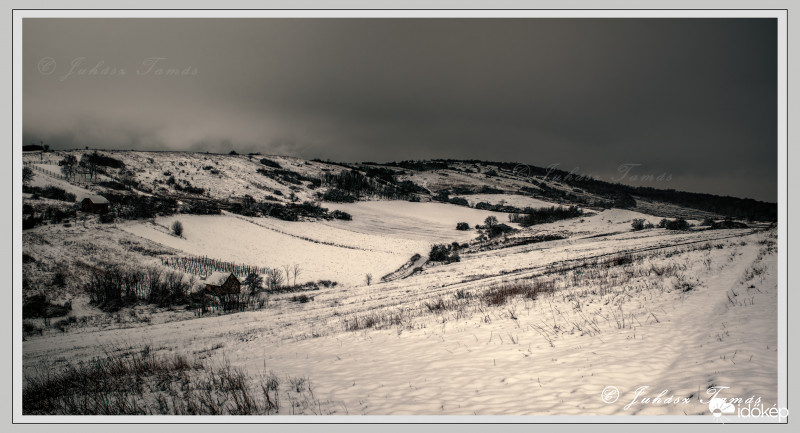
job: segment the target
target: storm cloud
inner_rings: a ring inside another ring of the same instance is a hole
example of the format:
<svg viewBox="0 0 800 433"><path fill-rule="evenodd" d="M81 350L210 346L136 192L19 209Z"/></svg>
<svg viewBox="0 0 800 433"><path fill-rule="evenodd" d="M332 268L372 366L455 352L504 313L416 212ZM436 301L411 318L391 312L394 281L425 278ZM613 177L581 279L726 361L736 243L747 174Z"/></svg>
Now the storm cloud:
<svg viewBox="0 0 800 433"><path fill-rule="evenodd" d="M478 159L557 167L606 180L620 179L622 164L636 164L622 181L631 184L777 201L777 23L776 19L87 19L28 19L23 20L23 143L44 142L55 148L79 148L258 152L345 161L384 161L436 158Z"/></svg>

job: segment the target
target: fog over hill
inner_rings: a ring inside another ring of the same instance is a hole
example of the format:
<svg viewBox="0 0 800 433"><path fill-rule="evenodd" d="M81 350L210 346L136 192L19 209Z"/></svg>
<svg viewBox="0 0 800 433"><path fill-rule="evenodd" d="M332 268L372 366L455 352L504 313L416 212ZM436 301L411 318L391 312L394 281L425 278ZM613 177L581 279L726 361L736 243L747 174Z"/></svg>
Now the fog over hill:
<svg viewBox="0 0 800 433"><path fill-rule="evenodd" d="M622 182L632 185L777 201L777 25L774 19L236 19L193 20L189 19L27 19L23 28L23 144L45 142L58 149L91 148L200 151L278 154L345 161L381 161L442 158L496 160L546 167L557 163L561 169L607 180L621 177L620 166L638 164ZM671 176L669 183L634 180L632 176Z"/></svg>

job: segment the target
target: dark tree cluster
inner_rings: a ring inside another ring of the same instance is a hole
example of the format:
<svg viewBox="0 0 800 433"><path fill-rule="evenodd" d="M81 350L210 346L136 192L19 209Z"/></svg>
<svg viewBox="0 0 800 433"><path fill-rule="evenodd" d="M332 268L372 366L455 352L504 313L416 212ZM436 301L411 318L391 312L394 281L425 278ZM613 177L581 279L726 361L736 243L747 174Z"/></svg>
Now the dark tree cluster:
<svg viewBox="0 0 800 433"><path fill-rule="evenodd" d="M75 194L67 192L63 189L53 186L48 186L43 188L39 187L34 187L23 185L23 192L33 194L34 198L42 197L54 200L63 201L73 203L75 202L76 198Z"/></svg>
<svg viewBox="0 0 800 433"><path fill-rule="evenodd" d="M45 294L35 294L23 300L23 318L48 318L64 316L71 310L71 305L67 304L67 303L60 305L50 302Z"/></svg>
<svg viewBox="0 0 800 433"><path fill-rule="evenodd" d="M384 164L385 166L399 167L410 170L421 171L428 171L449 169L450 167L449 163L444 160L416 161L414 160L406 160L398 162L391 162Z"/></svg>
<svg viewBox="0 0 800 433"><path fill-rule="evenodd" d="M246 216L267 216L276 218L287 221L297 221L302 217L313 218L330 219L334 218L346 220L353 219L350 215L340 211L336 216L326 209L315 203L307 201L302 203L287 203L287 204L263 201L262 202L256 201L253 197L246 195L241 201L228 203L228 210L234 213Z"/></svg>
<svg viewBox="0 0 800 433"><path fill-rule="evenodd" d="M460 197L453 197L448 200L448 203L456 205L469 207L469 203L467 199Z"/></svg>
<svg viewBox="0 0 800 433"><path fill-rule="evenodd" d="M409 199L412 195L421 193L427 191L410 181L395 182L393 176L390 181L384 180L388 175L386 172L376 171L374 173L384 177L370 177L354 169L355 170L342 170L339 174L325 173L321 179L322 184L347 193L357 199L364 197L376 197L388 199Z"/></svg>
<svg viewBox="0 0 800 433"><path fill-rule="evenodd" d="M106 155L101 154L96 151L90 154L84 154L81 160L81 165L87 166L100 167L105 167L117 169L124 169L125 165L122 161Z"/></svg>
<svg viewBox="0 0 800 433"><path fill-rule="evenodd" d="M682 218L679 218L674 220L663 219L659 222L658 227L660 228L664 228L668 230L688 230L690 226L686 220Z"/></svg>
<svg viewBox="0 0 800 433"><path fill-rule="evenodd" d="M305 181L315 183L319 183L318 179L309 177L290 170L280 169L274 169L268 170L260 167L257 172L267 177L279 180L285 183L296 185L301 185Z"/></svg>
<svg viewBox="0 0 800 433"><path fill-rule="evenodd" d="M29 167L23 167L22 174L23 172L23 180L22 178L23 185L26 185L30 183L33 179L34 175L33 170Z"/></svg>
<svg viewBox="0 0 800 433"><path fill-rule="evenodd" d="M526 208L523 213L514 213L509 216L510 221L517 223L524 227L541 224L554 222L560 220L578 217L583 215L583 211L575 206L566 207L558 206L559 207L542 208L538 209Z"/></svg>
<svg viewBox="0 0 800 433"><path fill-rule="evenodd" d="M368 177L375 178L387 183L395 183L396 179L395 177L396 173L394 170L381 167L366 166L365 171L365 175Z"/></svg>
<svg viewBox="0 0 800 433"><path fill-rule="evenodd" d="M346 191L336 188L331 188L321 195L321 199L328 202L341 203L352 203L356 201L356 198Z"/></svg>
<svg viewBox="0 0 800 433"><path fill-rule="evenodd" d="M334 219L345 220L343 221L348 221L352 220L352 216L348 213L343 211L337 210L333 210L330 214Z"/></svg>
<svg viewBox="0 0 800 433"><path fill-rule="evenodd" d="M279 163L276 162L266 158L261 158L260 163L268 167L275 168L279 169L282 168Z"/></svg>
<svg viewBox="0 0 800 433"><path fill-rule="evenodd" d="M179 210L180 213L200 215L217 215L221 213L221 210L217 202L213 200L187 200L183 199L184 204Z"/></svg>
<svg viewBox="0 0 800 433"><path fill-rule="evenodd" d="M487 235L491 238L493 238L516 231L515 229L508 225L503 223L498 223L487 227Z"/></svg>
<svg viewBox="0 0 800 433"><path fill-rule="evenodd" d="M480 202L475 204L474 208L476 209L492 211L496 212L513 213L521 213L526 210L513 206L509 205L493 204L486 202Z"/></svg>
<svg viewBox="0 0 800 433"><path fill-rule="evenodd" d="M443 262L447 263L458 262L460 261L460 257L457 251L453 249L453 245L447 244L435 244L432 248L429 254L429 260L433 262Z"/></svg>
<svg viewBox="0 0 800 433"><path fill-rule="evenodd" d="M165 216L177 213L178 207L177 201L173 198L169 197L155 196L141 196L137 194L119 194L110 192L105 195L114 210L115 209L118 216L123 219L135 219L152 218L156 216Z"/></svg>
<svg viewBox="0 0 800 433"><path fill-rule="evenodd" d="M629 195L631 194L623 193L618 193L614 203L614 207L622 209L627 209L636 207L636 202L634 198Z"/></svg>
<svg viewBox="0 0 800 433"><path fill-rule="evenodd" d="M49 145L44 145L31 144L27 145L23 145L23 149L22 147L23 152L36 151L48 151L49 149Z"/></svg>
<svg viewBox="0 0 800 433"><path fill-rule="evenodd" d="M712 221L710 225L711 229L717 230L718 229L744 229L749 228L747 224L729 219L721 221Z"/></svg>
<svg viewBox="0 0 800 433"><path fill-rule="evenodd" d="M141 301L159 306L183 305L190 301L191 284L183 279L183 275L178 272L164 271L160 268L154 267L141 269L137 268L126 268L115 265L106 265L92 269L87 287L91 303L106 311L116 311L125 306L134 305Z"/></svg>
<svg viewBox="0 0 800 433"><path fill-rule="evenodd" d="M182 180L174 185L175 190L183 192L190 194L202 195L205 193L205 189L200 187L196 187L192 185L188 180Z"/></svg>

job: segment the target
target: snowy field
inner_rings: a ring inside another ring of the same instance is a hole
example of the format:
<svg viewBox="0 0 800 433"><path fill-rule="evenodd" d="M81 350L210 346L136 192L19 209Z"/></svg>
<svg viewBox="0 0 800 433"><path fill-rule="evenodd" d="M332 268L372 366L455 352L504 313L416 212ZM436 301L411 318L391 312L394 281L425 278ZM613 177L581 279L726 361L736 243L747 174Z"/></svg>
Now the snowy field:
<svg viewBox="0 0 800 433"><path fill-rule="evenodd" d="M321 204L351 214L353 220L286 221L237 215L184 215L102 224L89 217L37 226L23 233L23 251L38 274L27 276L30 285L50 286L60 272L69 282L47 296L56 303L70 301L72 324L62 330L37 318L25 323L39 325L42 333L28 333L23 344L23 376L30 377L105 356L181 356L213 366L229 366L251 377L256 392L267 372L276 379L271 413L281 415L672 415L709 416L707 388L726 386L720 397L758 398L765 408L777 403L777 231L760 224L748 229L667 231L659 228L631 231L634 218L657 224L662 217L622 209L590 210L580 217L524 228L508 222L508 215L440 202L375 201ZM263 309L226 314L212 312L202 315L190 308L137 305L106 314L74 288L84 286L89 272L108 263L158 267L163 257L200 256L259 267L301 266L297 283L329 279L340 284L314 291L311 301L297 302L294 293L271 293ZM175 153L120 152L113 154L137 170L137 179L154 184L166 173L212 191L211 196L295 194L302 200L313 197L314 189L284 184L253 172L262 166L257 158ZM486 185L511 191L524 185L504 173L489 178L465 162L458 173L423 172L407 177L424 186ZM489 215L520 230L504 238L479 242L477 230L456 231L456 223L482 224ZM482 201L519 207L551 207L552 203L514 194L463 195L472 204ZM433 244L462 243L458 263L425 262ZM269 157L282 166L310 176L338 167L291 158ZM36 172L32 186L56 185L79 195L86 189ZM380 279L406 265L416 253L422 257L391 280ZM180 237L171 233L169 226L178 219L185 229ZM616 401L602 399L609 386L620 392ZM649 207L671 213L681 210L650 202ZM642 403L642 399L657 397L670 403ZM173 398L181 393L170 387Z"/></svg>
<svg viewBox="0 0 800 433"><path fill-rule="evenodd" d="M33 179L30 184L31 186L44 188L50 186L55 186L75 195L77 201L82 196L90 195L95 193L91 191L73 184L67 181L55 178L42 173L34 171ZM60 167L56 166L42 166L43 168L55 173L60 173Z"/></svg>
<svg viewBox="0 0 800 433"><path fill-rule="evenodd" d="M466 222L472 227L478 224L482 224L487 217L494 216L501 222L507 222L507 214L480 210L440 203L415 203L403 201L368 201L353 203L323 203L323 206L344 211L353 215L353 221L346 222L342 221L323 223L327 226L363 233L406 239L426 241L427 245L439 242L465 241L475 237L475 232L462 232L455 229L457 222ZM515 224L508 224L514 227L519 227ZM429 252L428 248L423 252Z"/></svg>
<svg viewBox="0 0 800 433"><path fill-rule="evenodd" d="M322 203L326 208L343 210L354 216L352 221L289 222L271 218L258 218L227 214L220 216L181 215L155 219L155 224L148 222L133 222L121 224L122 230L193 256L205 256L248 265L278 267L300 264L303 270L298 282L322 280L330 280L349 285L363 285L366 273L379 278L399 268L414 254L427 255L433 243L467 242L475 233L455 230L456 222L466 221L472 226L483 222L488 216L505 217L503 214L438 203L415 203L400 201L377 201L348 204ZM169 228L176 219L184 226L184 234L179 238L170 233Z"/></svg>
<svg viewBox="0 0 800 433"><path fill-rule="evenodd" d="M775 317L777 294L774 233L737 230L672 234L658 229L596 237L568 239L463 255L460 263L432 267L407 279L368 286L353 281L348 286L321 290L310 303L296 304L277 297L265 310L124 328L90 329L33 337L24 344L25 366L50 365L60 359L75 361L100 355L110 348L142 348L159 353L182 353L219 363L225 361L254 375L266 369L285 377L304 377L313 383L318 406L303 413L366 415L465 415L708 414L708 405L697 400L710 385L730 386L729 396L760 396L768 407L777 400L777 339ZM287 242L299 255L314 254L320 257L319 272L331 272L355 260L365 260L358 272L371 271L367 256L403 262L415 247L412 241L389 236L377 245L404 252L393 255L389 251L343 248L301 240L293 234L359 248L374 243L368 230L350 227L359 236L339 237L337 223L308 223L289 236L232 216L181 218L186 226L185 239L178 239L145 224L124 225L123 230L176 249L199 254L206 251L244 261L254 256L239 256L213 231L216 225L230 242L244 250ZM533 281L551 284L555 291L531 298L512 296L499 305L487 302L484 293L500 286ZM654 397L664 390L688 402L668 405L627 405L639 386L649 386L646 396ZM614 209L586 219L586 231L599 231L636 215ZM606 386L617 386L623 396L617 404L606 404L600 394ZM373 209L380 204L362 203L344 210ZM630 262L608 263L629 251ZM404 209L396 209L396 218L404 218ZM310 274L316 266L303 261ZM268 246L254 254L270 254ZM289 230L270 219L277 229Z"/></svg>

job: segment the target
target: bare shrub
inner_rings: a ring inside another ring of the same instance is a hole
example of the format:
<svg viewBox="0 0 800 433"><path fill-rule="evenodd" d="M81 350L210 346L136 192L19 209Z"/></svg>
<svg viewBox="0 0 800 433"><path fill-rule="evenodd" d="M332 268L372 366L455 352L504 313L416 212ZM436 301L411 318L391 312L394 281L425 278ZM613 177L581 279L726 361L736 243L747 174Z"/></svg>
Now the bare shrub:
<svg viewBox="0 0 800 433"><path fill-rule="evenodd" d="M427 308L428 310L432 312L436 312L441 311L447 309L447 305L445 303L444 299L440 298L439 297L436 301L430 302L425 302L424 304Z"/></svg>
<svg viewBox="0 0 800 433"><path fill-rule="evenodd" d="M181 237L183 233L184 229L182 223L177 220L172 223L171 227L172 233L176 236Z"/></svg>
<svg viewBox="0 0 800 433"><path fill-rule="evenodd" d="M104 358L98 358L77 364L69 364L58 370L42 369L27 372L24 380L22 402L23 413L27 415L263 415L278 414L280 409L279 394L281 382L273 371L254 378L241 369L225 363L220 366L209 366L198 360L191 360L182 355L156 356L147 348L128 355L115 350ZM313 394L311 382L308 377L294 378L286 377L290 392L285 395L291 400L292 413L311 413L322 415L325 407Z"/></svg>
<svg viewBox="0 0 800 433"><path fill-rule="evenodd" d="M490 306L495 306L504 305L510 298L518 296L523 296L530 299L536 299L539 294L544 293L550 293L554 292L554 283L551 281L545 281L533 280L531 281L519 281L498 286L490 289L482 295L482 299Z"/></svg>
<svg viewBox="0 0 800 433"><path fill-rule="evenodd" d="M687 292L695 289L699 284L697 280L693 278L688 278L682 274L678 274L675 282L673 286L674 289L681 292Z"/></svg>
<svg viewBox="0 0 800 433"><path fill-rule="evenodd" d="M392 312L388 311L381 311L379 312L374 312L361 315L355 315L348 317L343 320L344 328L347 331L356 331L366 329L380 329L392 326L401 326L405 323L403 311Z"/></svg>

